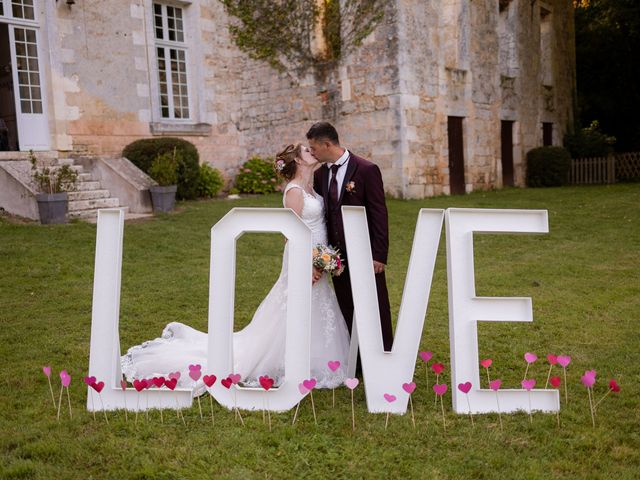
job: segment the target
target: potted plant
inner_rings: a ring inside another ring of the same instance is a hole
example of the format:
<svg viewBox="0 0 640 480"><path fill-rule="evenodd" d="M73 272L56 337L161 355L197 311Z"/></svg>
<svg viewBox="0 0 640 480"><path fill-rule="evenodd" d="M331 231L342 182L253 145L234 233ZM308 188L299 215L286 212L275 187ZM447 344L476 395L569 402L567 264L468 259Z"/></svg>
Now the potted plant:
<svg viewBox="0 0 640 480"><path fill-rule="evenodd" d="M149 174L158 184L157 186L151 186L150 190L153 208L154 212L170 212L174 207L177 188L178 176L177 172L180 154L174 149L172 153L168 152L157 156L150 167Z"/></svg>
<svg viewBox="0 0 640 480"><path fill-rule="evenodd" d="M29 151L29 156L32 167L32 177L36 185L37 193L35 194L38 205L40 220L41 224L58 224L67 222L68 200L67 192L75 190L78 176L76 172L72 169L70 165L63 165L56 169L48 167L38 167L36 157L33 151Z"/></svg>

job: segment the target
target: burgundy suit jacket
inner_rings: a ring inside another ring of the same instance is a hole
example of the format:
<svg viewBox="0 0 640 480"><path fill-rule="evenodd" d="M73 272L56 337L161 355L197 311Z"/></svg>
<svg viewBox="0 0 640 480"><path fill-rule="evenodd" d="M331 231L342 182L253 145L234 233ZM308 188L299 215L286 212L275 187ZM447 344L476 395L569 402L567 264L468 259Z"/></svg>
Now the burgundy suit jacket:
<svg viewBox="0 0 640 480"><path fill-rule="evenodd" d="M345 205L354 206L364 206L366 211L373 260L386 264L388 253L388 215L386 205L382 177L379 167L375 164L351 153L342 187L339 193L338 208L336 230L337 228L337 238L333 246L339 248L343 258L347 259L347 255L341 207ZM330 165L325 164L314 173L314 189L324 197L326 221L329 229L329 189ZM353 188L349 189L348 185L352 182ZM328 238L332 238L331 231Z"/></svg>

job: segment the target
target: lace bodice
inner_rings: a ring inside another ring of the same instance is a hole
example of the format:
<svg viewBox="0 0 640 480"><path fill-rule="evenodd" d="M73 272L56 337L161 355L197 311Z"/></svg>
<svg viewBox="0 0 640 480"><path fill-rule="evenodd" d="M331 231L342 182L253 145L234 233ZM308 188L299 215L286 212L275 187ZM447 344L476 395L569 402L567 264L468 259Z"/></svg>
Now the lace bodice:
<svg viewBox="0 0 640 480"><path fill-rule="evenodd" d="M283 201L283 207L284 205L286 193L293 188L297 188L301 190L303 194L303 208L301 214L301 218L304 222L312 231L313 244L327 244L327 233L324 212L324 201L321 195L314 191L313 194L307 193L302 186L294 183L288 183L284 190Z"/></svg>

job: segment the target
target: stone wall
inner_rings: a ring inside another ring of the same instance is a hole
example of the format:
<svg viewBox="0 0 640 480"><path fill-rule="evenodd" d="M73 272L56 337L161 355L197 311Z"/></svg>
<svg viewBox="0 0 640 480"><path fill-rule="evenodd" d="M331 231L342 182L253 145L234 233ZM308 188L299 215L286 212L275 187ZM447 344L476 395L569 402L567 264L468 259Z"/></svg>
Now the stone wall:
<svg viewBox="0 0 640 480"><path fill-rule="evenodd" d="M47 30L51 64L52 132L58 150L81 154L118 155L127 143L162 132L187 139L197 145L203 161L213 164L231 178L240 164L253 155L272 156L286 144L302 141L309 126L317 120L329 120L337 126L344 146L380 165L388 194L405 198L418 198L449 193L447 116L463 116L466 192L501 186L500 120L514 120L514 172L516 185L523 185L525 151L542 144L542 122L554 123L554 144L561 144L563 133L573 118L575 79L575 52L571 0L535 2L484 0L388 0L384 20L362 44L328 71L302 74L280 73L240 52L229 37L226 14L219 0L199 0L183 3L188 44L192 118L189 125L170 124L159 118L151 0L86 0L68 8L64 2L47 3Z"/></svg>

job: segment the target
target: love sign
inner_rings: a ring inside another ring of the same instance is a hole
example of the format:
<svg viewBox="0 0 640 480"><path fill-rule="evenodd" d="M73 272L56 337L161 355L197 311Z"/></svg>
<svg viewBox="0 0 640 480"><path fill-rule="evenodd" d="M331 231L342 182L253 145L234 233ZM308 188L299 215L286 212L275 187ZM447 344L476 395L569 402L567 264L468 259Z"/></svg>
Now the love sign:
<svg viewBox="0 0 640 480"><path fill-rule="evenodd" d="M463 396L457 389L452 389L453 409L459 413L511 412L521 410L557 411L559 406L558 390L522 389L493 391L479 388L477 321L532 321L531 299L480 297L475 296L473 257L473 233L548 233L547 212L542 210L443 209L423 209L419 212L392 351L384 352L366 214L364 207L342 206L355 311L347 376L354 377L356 352L360 348L367 405L369 412L406 413L409 396L389 391L391 386L412 380L427 307L443 220L446 228L450 342L453 385L470 380L473 387ZM310 229L290 210L278 208L233 208L212 228L209 301L208 372L222 379L233 371L233 313L235 281L236 241L244 232L280 232L287 238L289 289L286 326L285 379L278 388L250 388L214 383L210 391L217 401L228 408L263 410L267 394L267 408L273 411L286 411L297 405L306 393L297 387L310 377L311 257L312 242ZM98 218L89 375L109 379L103 393L105 409L126 408L134 403L135 389L120 389L119 301L124 215L120 209L99 210ZM171 408L191 405L191 390L154 390L149 391L149 408Z"/></svg>

